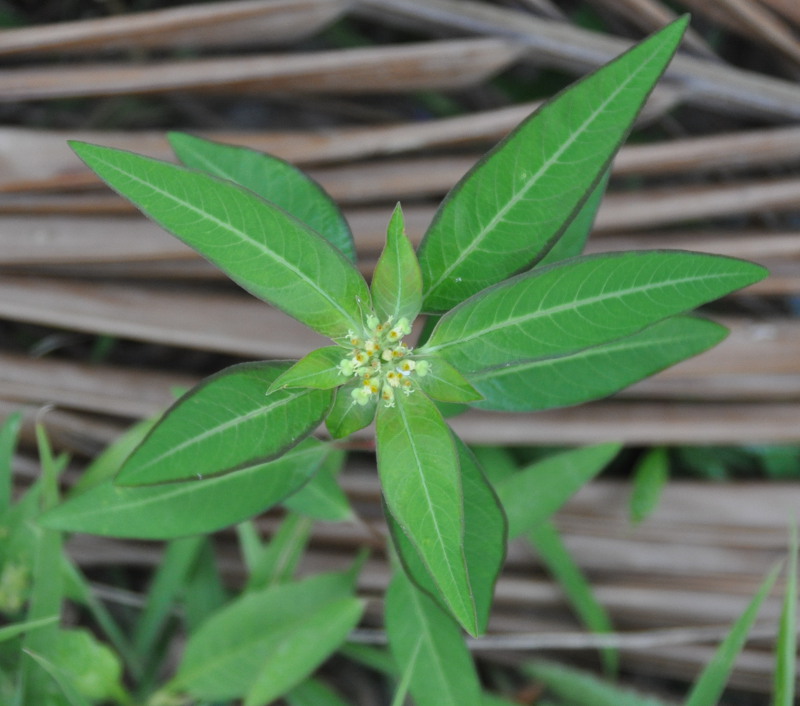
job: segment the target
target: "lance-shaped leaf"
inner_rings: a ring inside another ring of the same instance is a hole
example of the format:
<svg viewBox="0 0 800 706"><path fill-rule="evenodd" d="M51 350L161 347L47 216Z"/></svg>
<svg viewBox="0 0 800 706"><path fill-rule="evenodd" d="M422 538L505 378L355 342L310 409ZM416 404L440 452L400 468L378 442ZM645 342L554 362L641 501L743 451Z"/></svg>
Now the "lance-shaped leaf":
<svg viewBox="0 0 800 706"><path fill-rule="evenodd" d="M391 650L401 672L414 661L409 689L417 706L478 706L482 703L479 683L474 664L456 623L427 595L415 587L399 570L394 576L386 593L385 622Z"/></svg>
<svg viewBox="0 0 800 706"><path fill-rule="evenodd" d="M478 632L475 602L467 571L464 550L464 502L458 454L450 431L434 403L422 393L418 391L410 395L396 395L394 408L379 405L376 426L378 470L385 500L390 512L415 547L450 611L472 635Z"/></svg>
<svg viewBox="0 0 800 706"><path fill-rule="evenodd" d="M399 203L393 213L387 231L386 245L375 267L371 285L372 300L375 312L381 321L389 320L396 322L403 318L413 321L419 313L422 302L422 275L412 246L406 235L403 214Z"/></svg>
<svg viewBox="0 0 800 706"><path fill-rule="evenodd" d="M172 132L168 136L169 142L179 159L187 166L233 182L246 188L283 209L316 232L345 254L348 259L355 263L356 251L351 231L339 208L322 187L306 174L292 165L274 156L243 147L217 143L183 133Z"/></svg>
<svg viewBox="0 0 800 706"><path fill-rule="evenodd" d="M321 574L302 581L276 585L260 591L246 593L206 620L188 640L181 664L175 677L168 685L168 689L186 691L197 698L216 701L242 697L251 689L268 663L281 658L281 651L298 631L312 656L318 659L316 645L304 629L321 617L336 619L336 609L330 607L353 599L354 573ZM286 669L293 668L298 683L317 667L317 661L307 663L303 674L297 668L300 660L292 642L291 647L293 662ZM330 645L332 651L338 645Z"/></svg>
<svg viewBox="0 0 800 706"><path fill-rule="evenodd" d="M192 479L201 480L210 476L241 469L273 458L295 445L312 431L321 422L331 403L331 391L307 389L275 391L267 395L266 391L279 374L286 370L289 363L259 362L234 365L207 379L177 401L125 462L115 481L122 485L140 485Z"/></svg>
<svg viewBox="0 0 800 706"><path fill-rule="evenodd" d="M344 438L357 431L371 424L375 417L378 401L374 398L369 400L363 405L353 398L351 393L363 383L359 378L337 389L333 404L325 420L326 428L334 439Z"/></svg>
<svg viewBox="0 0 800 706"><path fill-rule="evenodd" d="M323 461L327 452L325 445L313 439L307 439L286 454L270 462L257 464L232 473L205 479L201 482L181 482L142 487L124 487L107 481L47 512L37 522L46 527L67 531L119 537L146 539L169 539L191 534L212 532L262 512L282 501L307 482Z"/></svg>
<svg viewBox="0 0 800 706"><path fill-rule="evenodd" d="M604 397L687 358L711 348L725 338L728 329L711 321L692 317L672 317L629 336L564 355L548 356L526 359L522 358L506 364L491 366L468 375L469 380L485 398L473 404L482 408L509 411L533 411L573 405Z"/></svg>
<svg viewBox="0 0 800 706"><path fill-rule="evenodd" d="M485 632L491 608L494 586L505 559L507 532L507 523L498 498L486 479L476 458L465 444L454 434L461 468L465 518L464 551L470 583L475 601L479 633ZM445 607L434 582L414 546L401 529L390 513L386 512L387 521L395 547L405 570L416 585Z"/></svg>
<svg viewBox="0 0 800 706"><path fill-rule="evenodd" d="M301 388L332 389L347 382L338 366L347 355L347 349L339 346L329 346L317 349L306 355L276 379L270 389L275 390L282 388Z"/></svg>
<svg viewBox="0 0 800 706"><path fill-rule="evenodd" d="M331 449L322 465L309 482L285 501L284 506L288 509L308 517L323 521L336 522L348 520L353 518L353 512L348 499L337 480L337 476L344 464L346 453L340 449Z"/></svg>
<svg viewBox="0 0 800 706"><path fill-rule="evenodd" d="M369 300L367 285L361 275L342 253L314 231L281 209L233 183L175 165L119 150L72 141L71 146L82 160L110 186L159 224L202 254L247 291L279 308L319 332L333 338L345 336L348 330L361 329L361 312Z"/></svg>
<svg viewBox="0 0 800 706"><path fill-rule="evenodd" d="M683 17L546 103L477 164L450 193L437 212L418 252L424 283L424 310L444 311L486 287L501 280L543 256L598 183L649 94L674 53L688 21Z"/></svg>
<svg viewBox="0 0 800 706"><path fill-rule="evenodd" d="M447 359L464 374L525 359L564 355L631 335L660 320L693 308L762 279L768 273L763 267L744 261L718 256L678 251L635 251L582 257L520 275L476 295L443 316L419 354L435 353Z"/></svg>
<svg viewBox="0 0 800 706"><path fill-rule="evenodd" d="M459 371L441 357L431 357L424 360L427 366L425 375L417 375L417 381L420 387L427 395L436 400L444 402L461 403L473 402L481 399L481 395Z"/></svg>
<svg viewBox="0 0 800 706"><path fill-rule="evenodd" d="M547 520L555 512L578 490L602 470L619 452L621 445L613 442L561 452L536 462L514 474L498 485L497 492L508 519L508 536L512 539Z"/></svg>

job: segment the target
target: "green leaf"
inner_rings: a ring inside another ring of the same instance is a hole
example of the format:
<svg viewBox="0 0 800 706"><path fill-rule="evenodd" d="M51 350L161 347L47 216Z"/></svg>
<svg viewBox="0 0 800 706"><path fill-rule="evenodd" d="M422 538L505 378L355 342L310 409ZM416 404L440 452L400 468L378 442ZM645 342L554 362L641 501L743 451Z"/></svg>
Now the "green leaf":
<svg viewBox="0 0 800 706"><path fill-rule="evenodd" d="M344 598L325 605L303 617L301 621L287 629L277 638L275 646L266 660L245 698L245 706L265 706L295 686L310 674L342 644L349 633L359 622L366 604L364 600L353 598Z"/></svg>
<svg viewBox="0 0 800 706"><path fill-rule="evenodd" d="M475 293L499 281L543 256L595 188L648 96L678 46L688 21L683 17L549 101L484 157L457 185L441 205L418 251L424 282L424 310L445 311Z"/></svg>
<svg viewBox="0 0 800 706"><path fill-rule="evenodd" d="M286 516L266 547L264 547L250 569L250 573L245 590L250 591L265 589L271 586L285 583L291 580L308 544L314 522L306 517L291 512Z"/></svg>
<svg viewBox="0 0 800 706"><path fill-rule="evenodd" d="M556 580L563 591L573 609L585 626L595 633L610 633L613 629L609 615L596 598L588 581L570 554L553 524L546 521L533 527L528 531L527 536L548 571ZM618 671L619 655L617 649L605 648L600 651L605 672L611 676Z"/></svg>
<svg viewBox="0 0 800 706"><path fill-rule="evenodd" d="M348 520L354 517L348 498L337 481L337 476L343 465L346 455L343 450L332 449L320 468L308 483L284 501L283 505L288 509L320 521L339 522Z"/></svg>
<svg viewBox="0 0 800 706"><path fill-rule="evenodd" d="M257 514L280 502L305 483L324 459L326 452L325 444L308 438L291 451L275 460L246 467L234 473L205 479L201 482L184 482L142 487L120 487L108 481L44 514L38 521L44 526L75 532L143 539L167 539L198 533L211 532Z"/></svg>
<svg viewBox="0 0 800 706"><path fill-rule="evenodd" d="M233 182L246 188L283 209L327 240L354 263L356 259L356 251L351 231L338 206L316 182L303 172L292 165L274 156L246 148L213 142L183 133L168 133L168 140L179 159L187 166Z"/></svg>
<svg viewBox="0 0 800 706"><path fill-rule="evenodd" d="M324 683L312 678L306 680L287 693L284 698L288 702L289 706L350 706L350 703L344 701L340 696Z"/></svg>
<svg viewBox="0 0 800 706"><path fill-rule="evenodd" d="M317 349L306 355L278 377L271 385L270 391L286 388L300 388L331 389L344 384L347 380L340 371L338 366L347 354L347 349L337 346L330 346Z"/></svg>
<svg viewBox="0 0 800 706"><path fill-rule="evenodd" d="M62 668L46 657L25 647L22 651L35 662L37 666L49 676L58 687L65 701L60 700L55 702L46 695L49 691L49 685L37 675L40 680L37 686L39 694L35 703L49 706L55 703L59 706L63 703L73 706L91 706L91 702L85 696L80 693L75 685L75 675ZM29 701L21 703L33 703Z"/></svg>
<svg viewBox="0 0 800 706"><path fill-rule="evenodd" d="M441 357L432 356L428 358L415 358L425 361L429 366L425 376L417 375L417 381L420 387L427 395L436 400L444 402L461 403L473 402L482 399L481 395L458 370Z"/></svg>
<svg viewBox="0 0 800 706"><path fill-rule="evenodd" d="M380 320L396 322L403 318L413 321L419 314L422 302L422 277L413 247L406 235L402 210L398 203L393 213L388 227L386 245L376 265L372 279L371 292L374 310Z"/></svg>
<svg viewBox="0 0 800 706"><path fill-rule="evenodd" d="M646 697L632 690L624 689L600 680L584 671L544 661L537 662L524 665L523 670L527 675L544 684L548 690L573 706L666 706L663 702L651 697Z"/></svg>
<svg viewBox="0 0 800 706"><path fill-rule="evenodd" d="M495 583L503 566L506 549L507 529L505 516L495 493L485 478L476 458L461 440L453 435L459 455L464 502L465 527L464 534L464 552L470 584L476 608L478 634L482 634L486 630L490 614ZM432 577L414 546L401 529L391 513L386 512L387 521L395 548L406 572L415 584L433 598L441 603L441 598Z"/></svg>
<svg viewBox="0 0 800 706"><path fill-rule="evenodd" d="M25 621L0 627L0 642L4 642L12 639L30 631L46 626L53 625L59 621L59 615L53 615L53 616L41 618L33 621Z"/></svg>
<svg viewBox="0 0 800 706"><path fill-rule="evenodd" d="M517 360L508 364L488 367L468 375L469 379L485 398L474 405L482 408L509 411L533 411L573 405L604 397L687 358L711 348L726 337L728 330L717 323L693 317L679 316L666 319L629 336L564 355Z"/></svg>
<svg viewBox="0 0 800 706"><path fill-rule="evenodd" d="M275 657L287 636L304 625L307 618L328 606L350 598L354 589L355 575L351 572L318 575L301 581L272 586L262 591L246 593L209 618L189 639L177 674L167 687L172 691L184 690L196 697L211 700L233 699L243 696L255 682L267 660ZM298 682L308 674L299 675Z"/></svg>
<svg viewBox="0 0 800 706"><path fill-rule="evenodd" d="M357 379L352 382L340 387L336 391L333 404L325 420L326 428L334 439L344 438L357 431L371 424L375 416L377 408L377 400L373 398L364 405L359 404L351 395L352 391L361 384L361 380Z"/></svg>
<svg viewBox="0 0 800 706"><path fill-rule="evenodd" d="M716 706L722 694L734 664L746 641L747 635L755 621L762 604L771 590L780 570L779 564L770 572L758 591L741 616L737 619L732 628L698 678L683 706Z"/></svg>
<svg viewBox="0 0 800 706"><path fill-rule="evenodd" d="M634 472L633 485L630 500L630 518L633 523L640 523L650 515L656 508L660 499L662 491L669 479L669 462L667 450L662 447L649 450L637 465Z"/></svg>
<svg viewBox="0 0 800 706"><path fill-rule="evenodd" d="M537 267L543 267L581 254L590 234L610 177L610 167L600 179L562 234L543 258L537 262Z"/></svg>
<svg viewBox="0 0 800 706"><path fill-rule="evenodd" d="M693 308L762 279L768 272L758 265L726 257L677 251L634 251L581 257L519 275L471 298L443 316L419 355L436 353L446 358L471 380L468 374L524 360L565 355L629 336L660 320Z"/></svg>
<svg viewBox="0 0 800 706"><path fill-rule="evenodd" d="M103 180L160 225L194 248L250 293L270 303L319 332L332 338L345 336L348 330L361 330L363 309L370 301L367 286L359 272L343 254L315 232L279 208L235 184L188 169L123 151L71 141L73 150Z"/></svg>
<svg viewBox="0 0 800 706"><path fill-rule="evenodd" d="M385 619L390 648L401 672L413 661L415 666L411 676L410 691L417 706L481 706L481 696L479 683L474 664L457 625L430 597L415 588L402 572L396 572L385 595Z"/></svg>
<svg viewBox="0 0 800 706"><path fill-rule="evenodd" d="M793 524L791 533L789 559L787 566L785 591L776 650L776 665L774 674L772 706L792 706L795 702L795 687L797 675L797 612L798 590L797 568L798 560L798 534L796 524Z"/></svg>
<svg viewBox="0 0 800 706"><path fill-rule="evenodd" d="M7 417L0 427L0 518L10 506L12 486L12 466L13 456L22 423L22 416L21 412L15 412Z"/></svg>
<svg viewBox="0 0 800 706"><path fill-rule="evenodd" d="M287 362L259 362L234 365L208 378L177 401L126 461L116 479L119 485L142 485L181 480L204 480L211 476L243 469L274 458L293 446L314 430L322 420L330 405L331 392L310 389L267 391L278 375L289 367Z"/></svg>
<svg viewBox="0 0 800 706"><path fill-rule="evenodd" d="M578 490L602 470L619 452L621 445L617 443L606 443L558 453L535 462L497 485L497 492L508 519L510 538L514 538L548 519Z"/></svg>
<svg viewBox="0 0 800 706"><path fill-rule="evenodd" d="M478 631L476 608L467 573L464 551L464 503L459 460L452 434L432 401L419 391L409 395L397 394L395 407L378 406L376 429L378 470L385 500L390 512L414 546L435 582L444 601L457 620L473 635Z"/></svg>

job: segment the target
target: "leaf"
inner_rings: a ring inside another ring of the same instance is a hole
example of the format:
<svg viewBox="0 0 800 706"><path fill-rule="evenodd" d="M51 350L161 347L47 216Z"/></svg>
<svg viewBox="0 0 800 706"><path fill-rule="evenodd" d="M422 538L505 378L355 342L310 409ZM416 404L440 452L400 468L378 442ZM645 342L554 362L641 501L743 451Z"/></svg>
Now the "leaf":
<svg viewBox="0 0 800 706"><path fill-rule="evenodd" d="M332 602L305 616L279 637L279 642L266 660L245 698L245 706L264 706L295 686L310 674L342 644L349 633L359 622L366 604L364 600L353 598L345 598Z"/></svg>
<svg viewBox="0 0 800 706"><path fill-rule="evenodd" d="M330 406L331 392L310 389L267 391L274 380L288 367L289 363L269 361L234 365L206 379L176 402L126 461L116 479L119 485L142 485L181 480L204 480L211 476L243 469L274 458L299 442L319 425Z"/></svg>
<svg viewBox="0 0 800 706"><path fill-rule="evenodd" d="M772 706L792 706L795 702L795 686L797 674L797 611L798 589L797 569L798 561L798 536L796 524L793 524L791 533L789 558L786 574L786 583L775 657L776 665L774 674Z"/></svg>
<svg viewBox="0 0 800 706"><path fill-rule="evenodd" d="M458 450L464 499L465 528L464 533L464 553L471 590L475 601L478 634L486 632L491 609L495 584L503 565L506 551L507 527L505 516L495 493L484 477L482 470L473 454L457 436L453 435ZM388 511L387 521L395 548L408 575L416 586L441 603L441 599L431 575L414 546Z"/></svg>
<svg viewBox="0 0 800 706"><path fill-rule="evenodd" d="M0 642L4 642L15 638L27 632L35 630L41 627L53 625L59 621L59 615L53 615L53 616L41 618L33 621L25 621L0 627Z"/></svg>
<svg viewBox="0 0 800 706"><path fill-rule="evenodd" d="M331 389L344 384L347 380L340 371L338 366L347 354L347 350L338 346L330 346L317 349L308 354L283 373L272 383L270 391L285 388L302 388Z"/></svg>
<svg viewBox="0 0 800 706"><path fill-rule="evenodd" d="M631 384L712 347L724 339L728 332L726 328L714 322L687 316L677 316L654 324L641 331L614 341L558 356L522 359L504 365L492 366L469 374L468 379L485 398L472 404L482 408L509 411L535 411L578 404L610 395Z"/></svg>
<svg viewBox="0 0 800 706"><path fill-rule="evenodd" d="M688 21L683 17L549 101L493 149L455 186L438 210L418 252L424 283L424 310L430 312L445 311L484 288L499 281L542 257L595 188L648 96L678 46Z"/></svg>
<svg viewBox="0 0 800 706"><path fill-rule="evenodd" d="M591 585L573 559L558 532L551 522L545 521L528 530L527 536L547 570L556 580L576 614L587 628L596 633L611 633L613 628L608 614L593 593ZM604 648L599 651L607 675L616 674L619 664L619 655L617 649Z"/></svg>
<svg viewBox="0 0 800 706"><path fill-rule="evenodd" d="M291 581L309 541L314 522L310 519L291 512L282 522L279 528L273 535L268 545L262 550L251 568L245 591L259 590Z"/></svg>
<svg viewBox="0 0 800 706"><path fill-rule="evenodd" d="M426 362L429 366L425 376L417 375L417 381L420 387L427 395L436 400L444 402L461 403L473 402L483 398L480 394L459 371L442 358L433 356L429 358L416 358Z"/></svg>
<svg viewBox="0 0 800 706"><path fill-rule="evenodd" d="M319 521L339 522L348 520L354 517L348 498L337 481L337 476L343 465L346 455L344 451L339 449L332 449L319 469L309 482L284 501L283 505L288 509Z"/></svg>
<svg viewBox="0 0 800 706"><path fill-rule="evenodd" d="M371 424L375 416L377 408L377 399L371 399L364 405L359 404L351 395L352 391L362 382L357 379L352 382L340 387L336 391L333 404L325 420L326 428L334 439L344 438L357 431Z"/></svg>
<svg viewBox="0 0 800 706"><path fill-rule="evenodd" d="M338 206L322 188L306 174L289 163L274 156L246 148L213 142L183 133L173 132L168 134L168 140L179 159L187 166L233 182L248 189L286 211L327 240L354 263L357 257L351 231Z"/></svg>
<svg viewBox="0 0 800 706"><path fill-rule="evenodd" d="M313 678L305 680L285 695L285 699L290 706L351 706L346 702L335 692L327 685Z"/></svg>
<svg viewBox="0 0 800 706"><path fill-rule="evenodd" d="M726 257L677 251L633 251L581 257L519 275L473 297L441 317L425 347L416 351L421 355L435 353L444 357L469 378L468 374L518 361L574 353L633 334L658 321L693 308L763 278L768 272L758 265Z"/></svg>
<svg viewBox="0 0 800 706"><path fill-rule="evenodd" d="M390 512L419 554L448 608L462 625L473 635L478 631L476 609L467 573L464 551L464 502L459 461L451 432L431 400L419 391L409 395L396 395L396 407L379 406L376 425L378 471L385 500Z"/></svg>
<svg viewBox="0 0 800 706"><path fill-rule="evenodd" d="M45 673L49 675L58 687L66 702L70 706L91 706L91 702L79 692L74 683L75 676L42 655L25 647L22 651L35 662ZM48 693L47 684L42 682L37 685L40 692L38 704L53 704L51 700L44 695Z"/></svg>
<svg viewBox="0 0 800 706"><path fill-rule="evenodd" d="M9 415L0 426L0 518L7 511L11 504L13 475L12 470L12 464L14 452L22 423L22 415L19 411Z"/></svg>
<svg viewBox="0 0 800 706"><path fill-rule="evenodd" d="M497 492L508 519L509 526L508 535L512 539L545 521L561 507L571 496L605 467L621 449L621 443L606 443L567 451L547 457L530 465L497 485Z"/></svg>
<svg viewBox="0 0 800 706"><path fill-rule="evenodd" d="M663 702L654 698L644 696L632 690L624 689L600 680L584 671L544 661L538 661L524 665L523 670L526 674L542 683L557 696L575 706L666 706Z"/></svg>
<svg viewBox="0 0 800 706"><path fill-rule="evenodd" d="M308 439L286 454L273 461L255 464L233 473L205 479L201 482L182 482L142 487L120 487L108 481L44 514L38 521L44 526L74 532L83 532L101 535L145 539L167 539L198 533L211 532L257 514L280 502L305 483L326 456L326 446L316 440Z"/></svg>
<svg viewBox="0 0 800 706"><path fill-rule="evenodd" d="M411 662L415 664L410 681L410 691L417 706L481 706L481 696L479 683L474 664L457 625L430 597L415 588L402 572L395 572L386 594L385 604L385 622L391 650L400 670L404 671Z"/></svg>
<svg viewBox="0 0 800 706"><path fill-rule="evenodd" d="M385 247L376 265L372 279L371 292L374 310L380 320L396 322L403 318L413 321L419 314L422 302L422 277L413 247L406 235L402 210L398 203L393 213L387 231L387 239Z"/></svg>
<svg viewBox="0 0 800 706"><path fill-rule="evenodd" d="M350 572L317 575L302 581L272 586L264 590L244 594L213 615L189 638L178 672L168 686L171 691L184 690L196 697L209 700L223 700L241 697L251 688L266 661L280 649L283 639L296 628L301 628L307 619L325 607L351 597L354 587L355 574Z"/></svg>
<svg viewBox="0 0 800 706"><path fill-rule="evenodd" d="M634 473L632 490L630 500L629 513L632 523L640 523L650 515L657 506L663 489L669 478L669 461L666 448L661 447L649 450L636 467Z"/></svg>
<svg viewBox="0 0 800 706"><path fill-rule="evenodd" d="M241 187L198 172L123 151L77 142L69 142L74 151L97 175L156 222L219 267L235 282L254 295L270 303L317 331L332 338L345 336L348 330L362 328L362 308L369 303L368 289L361 275L342 253L312 230L279 208Z"/></svg>
<svg viewBox="0 0 800 706"><path fill-rule="evenodd" d="M754 623L762 604L771 590L779 573L780 566L776 566L768 575L756 594L743 613L736 621L727 636L719 646L712 659L706 666L694 684L683 706L716 706L721 696L734 664L746 641L747 635Z"/></svg>

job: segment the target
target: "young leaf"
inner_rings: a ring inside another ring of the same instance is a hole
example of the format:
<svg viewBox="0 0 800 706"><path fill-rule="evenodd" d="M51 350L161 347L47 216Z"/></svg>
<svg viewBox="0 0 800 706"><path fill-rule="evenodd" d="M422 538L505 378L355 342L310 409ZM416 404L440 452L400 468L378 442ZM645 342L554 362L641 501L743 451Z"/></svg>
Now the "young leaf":
<svg viewBox="0 0 800 706"><path fill-rule="evenodd" d="M377 406L377 399L373 398L363 405L353 398L352 393L362 382L357 379L350 383L340 387L336 390L333 404L325 420L326 428L334 439L344 438L357 431L371 424L375 417Z"/></svg>
<svg viewBox="0 0 800 706"><path fill-rule="evenodd" d="M533 527L528 531L527 536L547 570L555 579L575 612L586 627L596 633L605 633L612 632L613 628L608 614L593 593L591 585L573 559L558 532L551 522L546 521ZM617 649L605 648L599 652L607 675L614 675L618 669L619 657Z"/></svg>
<svg viewBox="0 0 800 706"><path fill-rule="evenodd" d="M510 411L534 411L577 404L606 396L689 357L699 354L723 340L728 332L726 328L714 322L687 316L679 316L666 319L629 336L564 355L515 360L505 365L487 367L469 374L468 379L485 398L472 404L487 409Z"/></svg>
<svg viewBox="0 0 800 706"><path fill-rule="evenodd" d="M362 309L369 301L368 289L360 273L344 255L315 232L279 208L241 187L192 170L123 151L71 141L71 146L81 159L110 186L159 224L202 254L242 287L326 336L337 338L362 327Z"/></svg>
<svg viewBox="0 0 800 706"><path fill-rule="evenodd" d="M786 572L786 584L776 651L776 666L774 674L773 699L772 706L792 706L795 702L794 698L797 669L797 617L798 583L797 573L798 559L798 533L796 524L792 526L789 559Z"/></svg>
<svg viewBox="0 0 800 706"><path fill-rule="evenodd" d="M424 359L416 359L425 361L428 366L425 376L418 376L418 384L425 393L433 399L444 402L459 403L473 402L482 399L480 394L459 371L442 358L438 357L431 357Z"/></svg>
<svg viewBox="0 0 800 706"><path fill-rule="evenodd" d="M376 265L372 279L371 292L374 309L380 320L396 322L403 318L413 321L419 313L422 301L422 277L413 247L405 234L405 227L402 211L398 203L388 225L386 245Z"/></svg>
<svg viewBox="0 0 800 706"><path fill-rule="evenodd" d="M435 353L444 357L465 374L526 359L558 356L576 352L633 334L658 321L690 309L762 279L768 273L763 267L747 262L719 256L677 251L634 251L581 257L520 275L480 293L441 317L428 342L418 354Z"/></svg>
<svg viewBox="0 0 800 706"><path fill-rule="evenodd" d="M196 697L211 700L233 699L245 695L257 679L266 661L279 653L283 640L296 629L302 629L307 619L329 606L350 598L354 588L355 575L351 572L318 575L302 581L273 586L264 590L244 594L211 617L189 638L178 672L168 686L171 691L184 690ZM307 636L306 641L312 643L313 639ZM299 683L307 673L299 676ZM317 665L312 665L309 672Z"/></svg>
<svg viewBox="0 0 800 706"><path fill-rule="evenodd" d="M265 706L295 686L308 676L342 644L349 633L358 623L365 608L365 601L352 597L333 601L308 614L276 636L274 648L264 662L244 701L244 706Z"/></svg>
<svg viewBox="0 0 800 706"><path fill-rule="evenodd" d="M457 185L441 205L418 251L424 282L424 310L445 311L470 296L520 270L546 252L597 184L680 42L688 20L684 16L546 103L477 164Z"/></svg>
<svg viewBox="0 0 800 706"><path fill-rule="evenodd" d="M283 520L278 531L274 533L268 545L262 550L251 568L245 591L254 591L263 589L290 581L295 572L310 539L313 521L303 516L291 513Z"/></svg>
<svg viewBox="0 0 800 706"><path fill-rule="evenodd" d="M347 349L337 346L330 346L317 349L308 354L279 376L271 385L270 391L286 388L302 388L331 389L344 384L347 380L340 371L339 365L347 354Z"/></svg>
<svg viewBox="0 0 800 706"><path fill-rule="evenodd" d="M573 494L602 470L619 452L621 445L616 443L606 443L563 452L545 458L521 470L497 486L497 492L508 519L509 526L508 537L513 538L545 521L563 505Z"/></svg>
<svg viewBox="0 0 800 706"><path fill-rule="evenodd" d="M464 502L465 527L464 534L464 552L470 584L476 607L478 634L485 632L491 610L494 586L505 559L507 532L505 516L493 490L486 480L476 458L461 440L454 435L459 455ZM430 573L426 568L417 551L389 512L385 513L395 548L406 572L415 584L438 602L442 602Z"/></svg>
<svg viewBox="0 0 800 706"><path fill-rule="evenodd" d="M411 541L434 580L445 603L462 625L473 635L478 631L475 602L467 573L464 552L464 502L459 461L452 435L434 403L420 391L410 395L398 394L394 407L379 406L376 425L378 471L385 500L391 514Z"/></svg>
<svg viewBox="0 0 800 706"><path fill-rule="evenodd" d="M415 666L411 675L410 691L417 706L481 706L481 696L479 683L474 664L457 625L431 598L415 587L399 570L394 575L386 594L385 607L385 622L391 650L401 672L413 661Z"/></svg>
<svg viewBox="0 0 800 706"><path fill-rule="evenodd" d="M747 635L755 621L762 604L771 590L779 573L780 566L776 566L768 575L756 594L743 613L736 621L727 636L719 646L712 659L706 666L694 684L683 706L714 706L718 703L734 664L746 641Z"/></svg>
<svg viewBox="0 0 800 706"><path fill-rule="evenodd" d="M634 473L629 512L632 523L639 523L648 517L657 506L663 489L669 479L669 461L666 448L661 447L650 450L637 465Z"/></svg>
<svg viewBox="0 0 800 706"><path fill-rule="evenodd" d="M168 140L179 159L187 166L233 182L246 188L283 209L323 237L343 253L353 263L356 259L355 246L351 231L338 206L316 182L303 172L292 165L274 156L242 147L216 143L183 133L168 133Z"/></svg>
<svg viewBox="0 0 800 706"><path fill-rule="evenodd" d="M168 539L198 533L212 532L257 514L280 502L305 483L319 466L326 454L326 447L316 440L307 439L289 452L273 461L255 464L233 473L205 479L201 482L182 482L142 487L120 487L108 481L74 498L44 514L39 520L40 525L66 531L142 539Z"/></svg>
<svg viewBox="0 0 800 706"><path fill-rule="evenodd" d="M234 365L208 378L176 402L127 460L116 479L119 485L144 485L180 480L202 480L208 477L246 468L275 457L292 447L314 430L324 417L331 403L331 392L309 389L267 391L278 375L287 369L288 364L269 361Z"/></svg>

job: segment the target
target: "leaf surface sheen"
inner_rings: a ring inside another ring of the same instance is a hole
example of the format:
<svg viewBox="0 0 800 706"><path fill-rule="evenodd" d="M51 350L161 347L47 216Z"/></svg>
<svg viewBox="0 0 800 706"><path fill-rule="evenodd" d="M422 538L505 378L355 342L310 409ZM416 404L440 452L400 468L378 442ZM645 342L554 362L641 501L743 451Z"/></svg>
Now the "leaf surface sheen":
<svg viewBox="0 0 800 706"><path fill-rule="evenodd" d="M463 493L459 460L451 433L434 403L421 392L417 391L410 395L396 395L396 406L391 408L379 405L376 430L378 462L378 470L385 499L389 510L420 555L449 609L469 632L476 634L478 628L474 598L467 573L464 551L464 518Z"/></svg>
<svg viewBox="0 0 800 706"><path fill-rule="evenodd" d="M599 181L653 87L674 53L688 21L683 17L549 101L488 154L459 183L443 202L422 242L418 253L424 281L424 310L430 312L444 311L488 286L520 270L545 253Z"/></svg>
<svg viewBox="0 0 800 706"><path fill-rule="evenodd" d="M246 188L283 209L308 226L338 249L353 263L356 259L356 252L351 231L338 206L314 180L291 164L274 156L243 147L217 143L183 133L169 133L168 139L178 158L187 166L233 182Z"/></svg>
<svg viewBox="0 0 800 706"><path fill-rule="evenodd" d="M369 302L368 288L362 276L340 251L300 221L249 191L232 183L193 170L123 151L72 141L71 146L81 159L107 183L165 229L188 244L221 269L235 282L254 295L270 303L324 335L337 339L362 326L362 308Z"/></svg>
<svg viewBox="0 0 800 706"><path fill-rule="evenodd" d="M207 379L177 401L126 461L115 481L122 485L141 485L181 480L198 480L266 461L298 443L321 422L331 403L331 391L307 389L278 390L267 395L266 391L278 376L287 369L289 363L269 361L234 365Z"/></svg>
<svg viewBox="0 0 800 706"><path fill-rule="evenodd" d="M719 256L677 251L635 251L580 257L520 275L476 295L441 317L425 346L417 351L420 355L434 353L446 358L464 374L517 361L568 354L628 336L656 322L695 307L762 279L767 274L765 269L752 263Z"/></svg>

